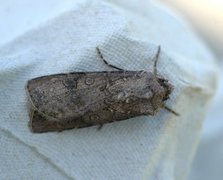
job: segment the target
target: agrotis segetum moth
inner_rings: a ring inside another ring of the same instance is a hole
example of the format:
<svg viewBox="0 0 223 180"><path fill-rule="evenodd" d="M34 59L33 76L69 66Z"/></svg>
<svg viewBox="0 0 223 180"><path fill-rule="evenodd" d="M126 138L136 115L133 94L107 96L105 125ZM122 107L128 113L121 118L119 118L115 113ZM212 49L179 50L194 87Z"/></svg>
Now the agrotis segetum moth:
<svg viewBox="0 0 223 180"><path fill-rule="evenodd" d="M160 52L160 47L159 45L155 59L153 72L143 71L127 71L110 64L103 58L102 54L98 48L96 48L99 56L109 67L116 69L115 71L87 72L75 72L63 74L59 74L44 76L29 80L27 84L27 88L29 96L30 106L30 120L29 125L32 131L36 133L54 131L60 131L75 128L80 128L97 125L101 128L103 124L107 123L124 120L137 116L146 115L150 115L154 116L159 110L160 108L164 108L178 116L178 114L165 106L165 102L169 97L174 87L166 79L161 76L157 75L157 71L156 67Z"/></svg>

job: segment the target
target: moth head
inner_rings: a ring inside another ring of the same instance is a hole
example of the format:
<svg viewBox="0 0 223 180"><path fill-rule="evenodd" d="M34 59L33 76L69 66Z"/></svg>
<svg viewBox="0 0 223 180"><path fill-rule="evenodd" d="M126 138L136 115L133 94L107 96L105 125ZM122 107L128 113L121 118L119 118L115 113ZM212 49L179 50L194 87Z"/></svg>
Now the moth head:
<svg viewBox="0 0 223 180"><path fill-rule="evenodd" d="M172 93L173 89L173 85L170 84L167 79L166 79L162 77L158 77L158 81L160 85L164 88L165 93L163 97L163 101L167 101L165 100L169 99L169 95Z"/></svg>

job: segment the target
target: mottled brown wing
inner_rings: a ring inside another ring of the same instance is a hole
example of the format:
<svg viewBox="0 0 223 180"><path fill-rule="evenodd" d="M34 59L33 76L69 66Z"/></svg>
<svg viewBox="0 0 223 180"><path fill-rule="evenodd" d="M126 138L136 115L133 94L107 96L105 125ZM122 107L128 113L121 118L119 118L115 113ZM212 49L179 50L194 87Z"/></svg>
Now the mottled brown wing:
<svg viewBox="0 0 223 180"><path fill-rule="evenodd" d="M31 128L34 132L57 131L79 127L85 127L93 125L100 125L114 121L127 119L131 117L142 115L153 115L158 110L165 92L152 73L143 71L113 71L109 72L85 72L61 74L39 77L28 81L27 88L30 98L31 105L30 116L30 124ZM156 98L154 103L154 92L157 98Z"/></svg>

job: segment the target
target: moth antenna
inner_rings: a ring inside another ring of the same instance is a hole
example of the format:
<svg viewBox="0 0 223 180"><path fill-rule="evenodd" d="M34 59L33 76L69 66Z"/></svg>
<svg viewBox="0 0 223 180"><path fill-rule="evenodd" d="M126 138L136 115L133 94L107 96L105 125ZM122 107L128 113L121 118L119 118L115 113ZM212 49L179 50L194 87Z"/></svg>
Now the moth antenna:
<svg viewBox="0 0 223 180"><path fill-rule="evenodd" d="M113 65L108 63L104 58L99 48L100 47L96 47L97 52L99 56L103 61L106 65L112 68L114 68L121 71L125 71L124 70Z"/></svg>
<svg viewBox="0 0 223 180"><path fill-rule="evenodd" d="M159 44L158 48L155 58L155 60L153 70L154 75L157 76L157 64L159 57L161 49L160 45Z"/></svg>
<svg viewBox="0 0 223 180"><path fill-rule="evenodd" d="M177 116L180 116L180 114L171 109L165 105L164 108L165 109L171 113Z"/></svg>

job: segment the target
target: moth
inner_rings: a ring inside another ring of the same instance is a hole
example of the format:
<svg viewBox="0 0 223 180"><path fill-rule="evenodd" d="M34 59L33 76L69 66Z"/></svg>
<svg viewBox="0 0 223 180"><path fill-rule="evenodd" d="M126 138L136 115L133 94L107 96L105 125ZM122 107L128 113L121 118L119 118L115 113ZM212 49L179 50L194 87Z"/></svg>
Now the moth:
<svg viewBox="0 0 223 180"><path fill-rule="evenodd" d="M169 97L173 90L173 86L168 80L157 74L157 68L156 68L160 52L160 45L155 57L153 72L145 71L127 71L108 63L104 58L99 48L96 48L98 54L106 65L117 70L113 71L89 72L75 72L63 74L58 74L39 77L29 80L27 84L27 88L30 105L30 119L29 124L31 131L37 133L53 131L61 131L74 128L82 128L96 125L100 128L106 123L124 120L134 117L144 115L149 115L153 116L162 108L164 108L176 115L179 115L177 113L166 106L165 101L169 99Z"/></svg>

